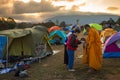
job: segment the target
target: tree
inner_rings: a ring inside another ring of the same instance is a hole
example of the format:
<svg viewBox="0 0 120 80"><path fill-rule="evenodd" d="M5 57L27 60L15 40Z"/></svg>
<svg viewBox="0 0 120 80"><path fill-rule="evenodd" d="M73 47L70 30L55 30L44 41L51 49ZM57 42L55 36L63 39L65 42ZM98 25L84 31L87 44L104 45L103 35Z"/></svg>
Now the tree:
<svg viewBox="0 0 120 80"><path fill-rule="evenodd" d="M55 24L55 23L51 21L44 23L40 23L38 24L46 27L49 28L56 25Z"/></svg>
<svg viewBox="0 0 120 80"><path fill-rule="evenodd" d="M56 25L59 25L59 20L56 19Z"/></svg>
<svg viewBox="0 0 120 80"><path fill-rule="evenodd" d="M77 19L76 22L77 26L79 23L79 19Z"/></svg>
<svg viewBox="0 0 120 80"><path fill-rule="evenodd" d="M63 21L60 23L60 27L66 27L66 25L65 21Z"/></svg>
<svg viewBox="0 0 120 80"><path fill-rule="evenodd" d="M7 19L8 26L9 24L9 29L14 29L16 27L16 23L13 18L9 17Z"/></svg>
<svg viewBox="0 0 120 80"><path fill-rule="evenodd" d="M33 26L33 24L31 23L21 22L23 23L17 23L17 26L16 27L20 29L28 28L32 28Z"/></svg>
<svg viewBox="0 0 120 80"><path fill-rule="evenodd" d="M115 22L111 17L108 21L108 24L113 25L115 24Z"/></svg>
<svg viewBox="0 0 120 80"><path fill-rule="evenodd" d="M117 21L115 22L120 25L120 16Z"/></svg>
<svg viewBox="0 0 120 80"><path fill-rule="evenodd" d="M7 30L9 27L7 23L3 17L0 17L0 31L3 30Z"/></svg>

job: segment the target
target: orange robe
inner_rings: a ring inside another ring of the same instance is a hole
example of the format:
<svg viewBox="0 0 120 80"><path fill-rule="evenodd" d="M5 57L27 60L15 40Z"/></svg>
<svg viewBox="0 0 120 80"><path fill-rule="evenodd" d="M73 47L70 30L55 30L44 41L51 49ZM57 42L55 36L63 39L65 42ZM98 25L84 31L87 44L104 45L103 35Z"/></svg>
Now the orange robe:
<svg viewBox="0 0 120 80"><path fill-rule="evenodd" d="M93 28L90 28L89 33L88 31L88 35L86 39L86 44L88 45L84 46L83 51L84 51L83 54L82 63L90 65L88 66L92 68L94 68L92 69L99 70L101 68L102 62L102 49L101 44L102 44L100 40L100 36L97 30Z"/></svg>

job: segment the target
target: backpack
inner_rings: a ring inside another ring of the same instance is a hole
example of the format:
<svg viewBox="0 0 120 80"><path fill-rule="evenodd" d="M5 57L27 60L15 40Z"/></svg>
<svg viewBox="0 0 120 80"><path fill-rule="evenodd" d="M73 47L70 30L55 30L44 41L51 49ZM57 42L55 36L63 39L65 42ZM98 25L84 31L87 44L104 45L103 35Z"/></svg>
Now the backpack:
<svg viewBox="0 0 120 80"><path fill-rule="evenodd" d="M72 34L68 37L67 44L67 48L71 50L76 50L77 46L77 41L79 41L75 38L76 39L74 43L72 43L71 39L72 41L72 38L76 37L74 36L76 35Z"/></svg>

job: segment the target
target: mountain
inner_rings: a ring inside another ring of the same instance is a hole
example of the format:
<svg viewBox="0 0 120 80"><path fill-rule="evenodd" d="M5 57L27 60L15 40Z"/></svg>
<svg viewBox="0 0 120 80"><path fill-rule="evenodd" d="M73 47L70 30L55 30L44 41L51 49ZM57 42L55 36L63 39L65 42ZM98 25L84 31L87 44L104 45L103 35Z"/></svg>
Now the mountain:
<svg viewBox="0 0 120 80"><path fill-rule="evenodd" d="M56 22L57 19L59 22L59 23L63 21L64 21L68 24L76 24L76 20L79 20L79 24L84 25L84 24L95 23L101 23L103 21L109 20L109 18L111 18L116 21L120 16L116 15L109 14L103 13L92 13L78 12L73 12L69 13L65 12L65 14L63 11L62 13L58 13L54 14L54 16L47 19L44 21L49 21L50 20L54 22Z"/></svg>

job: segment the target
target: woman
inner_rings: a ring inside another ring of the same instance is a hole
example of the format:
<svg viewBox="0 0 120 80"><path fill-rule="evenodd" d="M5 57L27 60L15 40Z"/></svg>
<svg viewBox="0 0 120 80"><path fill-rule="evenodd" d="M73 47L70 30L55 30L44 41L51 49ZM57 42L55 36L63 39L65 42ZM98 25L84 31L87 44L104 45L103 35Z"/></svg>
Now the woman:
<svg viewBox="0 0 120 80"><path fill-rule="evenodd" d="M79 43L80 44L81 43L77 38L78 34L79 36L80 30L79 29L75 29L74 32L75 33L72 33L68 38L67 42L66 46L67 44L68 57L68 71L76 71L73 69L74 59L74 52L77 48Z"/></svg>

